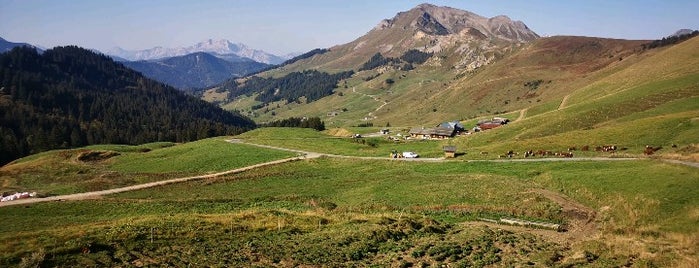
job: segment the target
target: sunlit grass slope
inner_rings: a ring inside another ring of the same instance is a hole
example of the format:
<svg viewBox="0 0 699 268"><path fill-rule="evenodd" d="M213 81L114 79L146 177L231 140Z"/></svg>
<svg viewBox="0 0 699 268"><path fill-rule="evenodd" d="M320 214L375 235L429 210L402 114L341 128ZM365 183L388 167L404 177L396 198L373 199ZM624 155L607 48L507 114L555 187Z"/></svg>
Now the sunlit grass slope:
<svg viewBox="0 0 699 268"><path fill-rule="evenodd" d="M635 154L640 154L646 145L670 149L673 144L682 148L699 143L699 98L699 39L695 38L645 58L629 68L609 76L574 93L563 108L526 115L524 120L512 123L502 128L459 139L459 143L466 147L484 151L490 150L502 153L509 150L548 149L564 150L570 147L593 146L611 144L627 147Z"/></svg>
<svg viewBox="0 0 699 268"><path fill-rule="evenodd" d="M181 144L165 143L156 143L137 146L119 145L100 145L70 150L57 150L27 157L0 168L0 178L3 192L24 191L35 191L42 195L55 195L100 190L183 176L218 172L283 158L294 156L294 153L264 149L246 145L229 143L222 137ZM110 157L87 160L80 157L91 152L106 152Z"/></svg>

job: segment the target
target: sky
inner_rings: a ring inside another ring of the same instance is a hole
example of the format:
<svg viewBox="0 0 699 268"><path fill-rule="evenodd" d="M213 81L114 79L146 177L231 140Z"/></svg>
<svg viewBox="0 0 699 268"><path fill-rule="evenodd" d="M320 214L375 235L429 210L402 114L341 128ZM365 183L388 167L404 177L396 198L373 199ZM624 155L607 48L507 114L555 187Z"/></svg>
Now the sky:
<svg viewBox="0 0 699 268"><path fill-rule="evenodd" d="M522 21L541 36L572 35L627 39L659 39L683 28L699 29L699 0L526 0L489 0L437 0L433 1L389 0L199 0L0 0L0 37L13 42L24 42L46 48L62 45L76 45L105 52L117 46L130 50L148 49L156 46L169 47L189 46L208 39L225 39L279 55L309 51L315 48L325 48L349 42L365 34L382 20L392 18L399 12L408 10L424 2L467 10L486 17L506 15L514 20Z"/></svg>

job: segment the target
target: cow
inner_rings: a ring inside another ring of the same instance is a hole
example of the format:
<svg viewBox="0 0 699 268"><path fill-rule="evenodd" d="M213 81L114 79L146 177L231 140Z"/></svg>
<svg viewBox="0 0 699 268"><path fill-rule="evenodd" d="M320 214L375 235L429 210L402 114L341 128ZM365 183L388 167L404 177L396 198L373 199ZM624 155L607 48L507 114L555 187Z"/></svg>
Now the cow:
<svg viewBox="0 0 699 268"><path fill-rule="evenodd" d="M646 145L644 150L644 154L647 155L652 155L657 151L663 148L662 147L662 146L657 147L649 146L651 145Z"/></svg>
<svg viewBox="0 0 699 268"><path fill-rule="evenodd" d="M534 152L531 150L527 150L529 151L525 151L523 154L525 158L527 158L531 156L534 156Z"/></svg>

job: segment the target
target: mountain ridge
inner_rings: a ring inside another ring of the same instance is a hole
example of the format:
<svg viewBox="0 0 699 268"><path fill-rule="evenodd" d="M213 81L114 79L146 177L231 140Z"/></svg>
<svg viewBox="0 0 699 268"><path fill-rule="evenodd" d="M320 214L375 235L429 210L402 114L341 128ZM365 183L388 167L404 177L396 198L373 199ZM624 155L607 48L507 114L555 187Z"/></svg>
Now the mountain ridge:
<svg viewBox="0 0 699 268"><path fill-rule="evenodd" d="M9 51L16 47L21 46L26 46L31 47L37 50L38 51L43 51L42 49L38 47L28 43L22 43L12 42L0 37L0 53L8 52Z"/></svg>
<svg viewBox="0 0 699 268"><path fill-rule="evenodd" d="M226 60L206 52L196 52L185 55L171 57L155 60L128 61L121 63L126 66L142 73L146 76L153 79L167 84L182 90L211 87L233 77L240 77L268 67L269 65L245 58L242 58L237 61L233 62Z"/></svg>

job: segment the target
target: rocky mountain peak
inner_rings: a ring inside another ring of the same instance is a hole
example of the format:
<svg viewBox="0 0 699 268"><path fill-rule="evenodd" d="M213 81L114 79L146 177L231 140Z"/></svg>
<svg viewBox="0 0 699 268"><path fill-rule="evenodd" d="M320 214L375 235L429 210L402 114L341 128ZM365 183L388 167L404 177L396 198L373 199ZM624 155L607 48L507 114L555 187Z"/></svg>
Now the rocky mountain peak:
<svg viewBox="0 0 699 268"><path fill-rule="evenodd" d="M522 21L514 21L507 16L503 15L487 18L471 12L454 8L429 4L420 4L414 8L405 12L398 13L394 18L382 21L373 29L378 30L399 27L405 29L409 29L418 30L430 35L442 35L457 34L464 30L471 32L475 29L490 38L495 38L515 42L528 42L540 37L530 29Z"/></svg>

